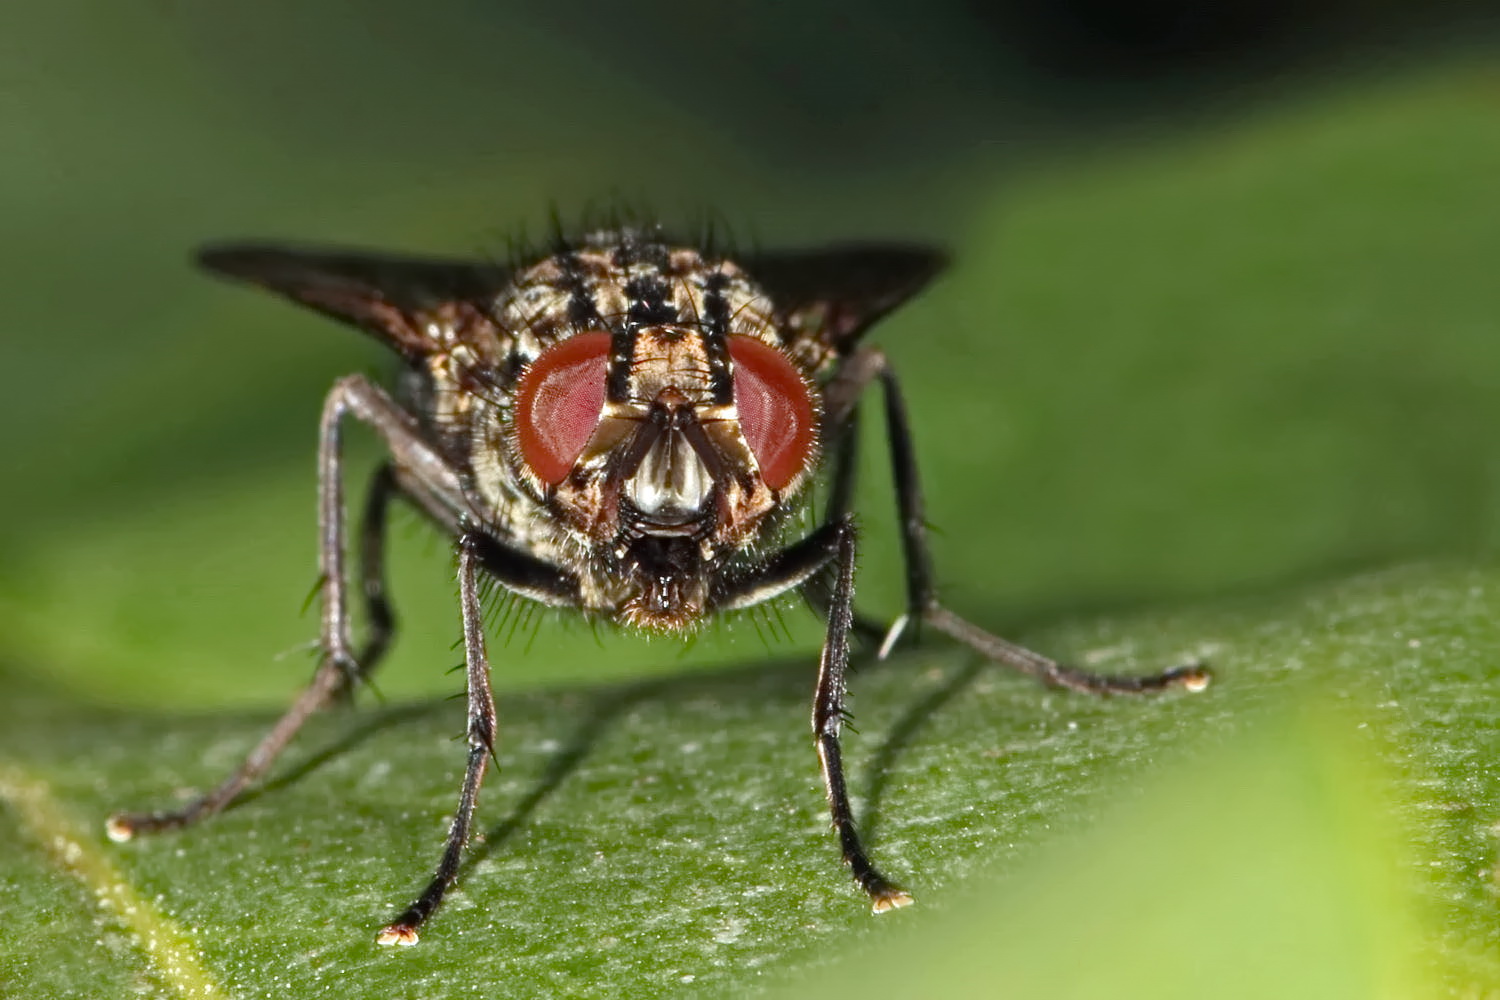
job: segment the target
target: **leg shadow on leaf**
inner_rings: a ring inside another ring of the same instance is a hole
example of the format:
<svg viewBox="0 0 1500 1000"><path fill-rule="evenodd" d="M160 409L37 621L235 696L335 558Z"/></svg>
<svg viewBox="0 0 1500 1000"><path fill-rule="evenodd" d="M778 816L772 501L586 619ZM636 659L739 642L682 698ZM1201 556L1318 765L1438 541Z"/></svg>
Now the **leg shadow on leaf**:
<svg viewBox="0 0 1500 1000"><path fill-rule="evenodd" d="M882 801L898 758L915 740L918 735L945 706L969 688L988 663L977 658L969 657L967 663L931 691L913 702L889 730L867 764L868 777L861 825L869 839L874 840Z"/></svg>
<svg viewBox="0 0 1500 1000"><path fill-rule="evenodd" d="M328 763L352 751L367 741L432 714L435 707L425 702L386 708L372 717L363 720L359 725L289 769L285 773L272 777L240 794L229 808L237 808L266 795L294 785Z"/></svg>
<svg viewBox="0 0 1500 1000"><path fill-rule="evenodd" d="M461 872L467 873L520 830L539 806L575 772L600 740L609 726L636 705L664 691L670 684L662 682L651 682L608 691L595 696L591 709L580 719L569 742L554 754L530 791L513 806L505 818L484 832L468 850Z"/></svg>

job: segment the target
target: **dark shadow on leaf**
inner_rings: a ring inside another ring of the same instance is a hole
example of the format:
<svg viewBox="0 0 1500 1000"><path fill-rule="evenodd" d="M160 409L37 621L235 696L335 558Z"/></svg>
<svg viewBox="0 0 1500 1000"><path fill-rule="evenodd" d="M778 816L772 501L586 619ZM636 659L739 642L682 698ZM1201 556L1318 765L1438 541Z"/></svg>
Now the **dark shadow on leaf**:
<svg viewBox="0 0 1500 1000"><path fill-rule="evenodd" d="M969 655L965 665L939 686L915 701L891 728L865 767L867 778L864 804L860 821L860 826L867 841L873 844L883 797L889 782L889 777L901 753L911 745L917 735L942 708L970 686L982 670L991 664L977 656Z"/></svg>
<svg viewBox="0 0 1500 1000"><path fill-rule="evenodd" d="M570 741L551 758L545 770L528 793L515 805L504 819L488 829L471 844L460 874L470 870L521 829L532 814L580 765L610 725L633 706L669 688L669 683L651 682L612 689L595 697L591 708L579 722Z"/></svg>
<svg viewBox="0 0 1500 1000"><path fill-rule="evenodd" d="M261 796L287 787L301 780L325 764L350 751L368 739L409 722L424 718L433 711L435 705L428 703L416 703L382 710L377 715L364 721L356 728L304 759L291 769L272 777L242 794L228 808L236 808Z"/></svg>

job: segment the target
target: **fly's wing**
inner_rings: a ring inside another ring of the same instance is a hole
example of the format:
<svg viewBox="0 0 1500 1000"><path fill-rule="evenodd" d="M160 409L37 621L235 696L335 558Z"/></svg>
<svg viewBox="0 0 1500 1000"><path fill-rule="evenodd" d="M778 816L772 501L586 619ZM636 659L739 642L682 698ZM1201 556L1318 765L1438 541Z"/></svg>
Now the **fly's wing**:
<svg viewBox="0 0 1500 1000"><path fill-rule="evenodd" d="M444 346L436 336L445 333L481 346L495 338L488 307L510 279L507 268L481 262L400 256L335 249L248 243L231 243L204 247L197 253L197 263L211 272L257 285L333 318L365 330L415 364ZM474 336L484 330L490 337Z"/></svg>
<svg viewBox="0 0 1500 1000"><path fill-rule="evenodd" d="M757 255L742 260L745 270L768 294L789 341L796 346L821 348L819 354L841 356L849 353L869 326L923 289L948 264L948 253L935 247L911 244L855 244L811 250Z"/></svg>

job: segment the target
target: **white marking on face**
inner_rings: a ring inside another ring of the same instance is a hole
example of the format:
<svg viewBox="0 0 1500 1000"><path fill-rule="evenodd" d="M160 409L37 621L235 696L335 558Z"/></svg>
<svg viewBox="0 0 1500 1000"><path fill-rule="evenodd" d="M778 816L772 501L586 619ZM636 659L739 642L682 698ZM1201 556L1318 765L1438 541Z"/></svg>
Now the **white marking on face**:
<svg viewBox="0 0 1500 1000"><path fill-rule="evenodd" d="M625 484L625 492L638 511L650 519L672 521L688 519L700 511L712 488L713 480L709 471L683 434L672 430L662 435L650 449L638 470Z"/></svg>

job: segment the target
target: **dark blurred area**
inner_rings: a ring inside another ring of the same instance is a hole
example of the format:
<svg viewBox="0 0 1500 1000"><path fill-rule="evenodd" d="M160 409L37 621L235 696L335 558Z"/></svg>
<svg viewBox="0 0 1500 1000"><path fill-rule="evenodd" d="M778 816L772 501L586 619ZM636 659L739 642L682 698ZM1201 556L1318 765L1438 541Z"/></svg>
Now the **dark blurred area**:
<svg viewBox="0 0 1500 1000"><path fill-rule="evenodd" d="M1247 102L1284 93L1286 87L1349 73L1387 71L1457 46L1483 45L1496 29L1500 5L1492 1L1447 5L1411 0L1237 0L1210 4L1181 0L1000 0L939 0L925 3L823 4L667 4L569 9L534 16L551 30L569 35L593 59L623 77L637 77L713 126L733 132L779 166L860 162L877 169L896 163L941 163L958 144L1010 143L1104 126L1117 131L1243 109Z"/></svg>
<svg viewBox="0 0 1500 1000"><path fill-rule="evenodd" d="M1432 8L1418 3L1380 5L1353 0L1229 2L1208 4L1171 0L1139 0L1123 4L1096 0L1049 2L974 4L971 8L997 44L1013 44L1027 54L1027 64L1041 77L1057 84L1062 94L1086 94L1091 84L1130 88L1165 81L1183 81L1204 73L1271 71L1360 42L1371 42L1376 31L1412 30L1415 19ZM1387 18L1384 25L1372 24L1371 15Z"/></svg>

